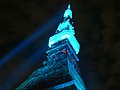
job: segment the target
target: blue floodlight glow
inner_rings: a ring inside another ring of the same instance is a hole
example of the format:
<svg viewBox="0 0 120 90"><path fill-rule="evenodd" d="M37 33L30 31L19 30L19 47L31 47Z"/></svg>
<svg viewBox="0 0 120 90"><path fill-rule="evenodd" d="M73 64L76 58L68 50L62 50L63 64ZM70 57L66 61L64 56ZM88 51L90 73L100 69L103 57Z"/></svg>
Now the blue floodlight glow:
<svg viewBox="0 0 120 90"><path fill-rule="evenodd" d="M35 51L37 52L33 53L33 55L32 55L29 57L28 57L26 61L17 68L16 69L15 71L14 71L10 74L8 76L5 81L4 81L2 85L0 85L0 90L10 90L22 77L25 73L27 71L33 67L36 62L37 64L38 60L39 62L41 58L45 55L46 47L45 46L46 42L45 41L41 47L40 45L41 48Z"/></svg>
<svg viewBox="0 0 120 90"><path fill-rule="evenodd" d="M72 17L72 11L70 9L70 5L68 5L68 9L66 10L64 14L64 18L70 16L71 19Z"/></svg>
<svg viewBox="0 0 120 90"><path fill-rule="evenodd" d="M66 39L68 39L74 50L75 50L76 54L78 54L80 49L80 45L76 39L73 33L72 34L69 30L65 30L61 32L51 37L50 37L49 41L49 45L47 46L51 47L51 46L59 41Z"/></svg>
<svg viewBox="0 0 120 90"><path fill-rule="evenodd" d="M6 55L2 58L0 60L0 67L4 64L10 60L12 59L10 58L12 58L17 54L23 50L25 48L35 41L38 37L40 37L45 33L51 28L56 25L59 21L59 20L63 19L61 18L62 14L62 11L59 11L58 15L57 15L48 22L39 27L34 33L33 32L31 36L30 36L21 43L16 47L12 50Z"/></svg>
<svg viewBox="0 0 120 90"><path fill-rule="evenodd" d="M67 27L72 34L75 34L75 31L73 30L74 28L71 24L69 20L67 20L59 24L58 28L56 29L61 32L62 31L65 29L67 29ZM70 28L68 28L68 27L69 27Z"/></svg>

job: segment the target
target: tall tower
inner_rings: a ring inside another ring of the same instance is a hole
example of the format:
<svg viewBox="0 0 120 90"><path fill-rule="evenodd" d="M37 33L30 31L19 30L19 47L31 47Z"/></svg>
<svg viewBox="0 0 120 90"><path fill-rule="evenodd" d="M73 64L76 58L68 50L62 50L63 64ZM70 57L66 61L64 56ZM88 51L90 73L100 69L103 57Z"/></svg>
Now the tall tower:
<svg viewBox="0 0 120 90"><path fill-rule="evenodd" d="M29 76L27 80L20 85L16 90L59 90L86 90L85 86L80 76L79 72L80 72L77 66L77 63L79 60L76 54L78 54L80 49L80 45L77 40L75 36L74 28L72 25L70 20L72 19L72 12L70 8L70 5L68 5L68 7L65 11L63 17L64 19L62 23L60 23L56 31L55 30L55 35L51 36L49 39L49 44L48 42L49 50L45 53L47 53L47 60L43 62L44 66L44 67L41 68L36 70Z"/></svg>

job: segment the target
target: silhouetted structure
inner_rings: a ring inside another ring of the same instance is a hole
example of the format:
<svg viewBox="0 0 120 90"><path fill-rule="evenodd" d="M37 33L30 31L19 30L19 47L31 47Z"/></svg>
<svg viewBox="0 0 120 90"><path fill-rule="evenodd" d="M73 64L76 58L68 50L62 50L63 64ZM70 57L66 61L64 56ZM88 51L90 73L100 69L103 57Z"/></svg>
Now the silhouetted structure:
<svg viewBox="0 0 120 90"><path fill-rule="evenodd" d="M19 86L16 90L58 90L56 89L65 90L86 90L85 86L79 74L79 70L76 65L79 60L76 54L78 54L80 47L80 46L74 35L75 34L74 29L70 22L70 19L72 19L72 12L70 8L70 5L68 5L68 9L65 12L63 18L64 16L64 19L62 23L60 23L56 31L54 36L50 37L49 42L49 49L47 52L48 56L46 61L44 61L44 67L41 68L34 71L30 77L28 77L28 79Z"/></svg>

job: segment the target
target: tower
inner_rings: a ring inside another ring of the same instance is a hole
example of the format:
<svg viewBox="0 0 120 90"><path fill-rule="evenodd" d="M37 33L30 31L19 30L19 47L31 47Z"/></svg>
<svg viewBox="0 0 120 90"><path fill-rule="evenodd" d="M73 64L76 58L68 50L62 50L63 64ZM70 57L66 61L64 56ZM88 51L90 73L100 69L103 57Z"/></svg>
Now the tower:
<svg viewBox="0 0 120 90"><path fill-rule="evenodd" d="M51 36L49 39L49 44L48 42L49 50L45 53L47 53L47 60L43 62L44 66L44 67L41 68L36 70L29 76L27 80L20 85L16 90L59 90L86 90L85 86L79 74L79 70L77 66L77 63L79 60L76 54L78 54L80 49L80 45L77 40L75 36L74 28L72 25L70 20L72 19L72 12L69 4L68 7L65 11L63 17L64 19L62 23L60 23L56 31L55 30L55 35Z"/></svg>

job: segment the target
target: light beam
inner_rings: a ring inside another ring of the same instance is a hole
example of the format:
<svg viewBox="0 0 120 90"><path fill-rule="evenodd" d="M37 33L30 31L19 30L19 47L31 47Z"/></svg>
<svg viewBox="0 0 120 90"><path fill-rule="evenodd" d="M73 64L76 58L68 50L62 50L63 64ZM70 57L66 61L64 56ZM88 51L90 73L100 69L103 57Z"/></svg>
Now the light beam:
<svg viewBox="0 0 120 90"><path fill-rule="evenodd" d="M48 47L45 47L45 43L47 42L44 42L41 48L34 53L33 55L28 58L27 59L23 64L22 64L14 71L8 76L8 79L7 77L5 81L2 85L1 87L0 85L0 90L10 90L12 87L13 89L13 87L21 78L25 73L26 72L30 69L33 68L31 67L35 65L34 64L40 60L45 54L46 48Z"/></svg>
<svg viewBox="0 0 120 90"><path fill-rule="evenodd" d="M32 43L39 37L41 36L49 30L51 29L49 28L51 28L57 24L62 18L61 15L62 17L61 10L58 15L54 16L55 17L50 20L48 20L50 21L44 24L35 31L34 33L21 43L15 48L6 55L1 59L0 60L0 67L5 63L11 59L11 58L17 54L22 50L24 49L22 48L25 48Z"/></svg>

